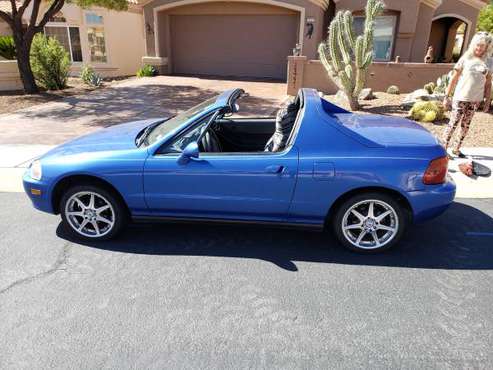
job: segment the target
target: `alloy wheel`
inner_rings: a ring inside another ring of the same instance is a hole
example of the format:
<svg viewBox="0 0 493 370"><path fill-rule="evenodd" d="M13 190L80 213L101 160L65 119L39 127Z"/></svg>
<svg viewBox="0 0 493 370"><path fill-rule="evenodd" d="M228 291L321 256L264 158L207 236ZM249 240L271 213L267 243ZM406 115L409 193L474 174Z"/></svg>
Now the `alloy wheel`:
<svg viewBox="0 0 493 370"><path fill-rule="evenodd" d="M66 203L65 210L65 216L71 228L81 235L91 238L99 238L108 234L113 228L115 224L115 212L111 203L104 197L96 192L88 191L84 191L73 194Z"/></svg>
<svg viewBox="0 0 493 370"><path fill-rule="evenodd" d="M345 213L342 219L342 229L344 237L354 246L358 248L368 250L381 248L388 244L397 234L399 230L399 218L394 208L384 201L372 199L358 202L350 207Z"/></svg>

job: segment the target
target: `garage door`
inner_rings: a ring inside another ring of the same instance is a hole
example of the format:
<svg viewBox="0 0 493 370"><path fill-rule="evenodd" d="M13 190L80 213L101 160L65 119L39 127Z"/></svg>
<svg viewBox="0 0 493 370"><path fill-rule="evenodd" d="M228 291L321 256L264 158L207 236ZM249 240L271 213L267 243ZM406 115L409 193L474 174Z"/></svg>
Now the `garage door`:
<svg viewBox="0 0 493 370"><path fill-rule="evenodd" d="M185 74L211 75L241 77L255 77L281 79L286 79L287 56L291 54L293 48L297 42L298 22L299 18L295 15L171 15L170 20L171 42L171 55L174 73Z"/></svg>

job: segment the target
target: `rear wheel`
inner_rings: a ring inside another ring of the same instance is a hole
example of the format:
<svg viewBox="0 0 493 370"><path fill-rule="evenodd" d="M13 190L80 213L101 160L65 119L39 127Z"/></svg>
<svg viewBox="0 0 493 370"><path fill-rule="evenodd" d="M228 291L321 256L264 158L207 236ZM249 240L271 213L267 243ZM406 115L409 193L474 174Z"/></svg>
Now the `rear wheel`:
<svg viewBox="0 0 493 370"><path fill-rule="evenodd" d="M80 239L93 241L100 240L107 240L116 236L122 229L125 225L127 218L126 209L117 198L110 192L102 188L91 185L82 185L70 188L62 197L60 207L63 225L68 232L73 236Z"/></svg>
<svg viewBox="0 0 493 370"><path fill-rule="evenodd" d="M365 193L356 195L347 200L337 209L333 222L334 231L340 243L350 250L365 253L374 253L386 250L397 244L402 237L409 222L409 217L407 209L391 196L381 193Z"/></svg>

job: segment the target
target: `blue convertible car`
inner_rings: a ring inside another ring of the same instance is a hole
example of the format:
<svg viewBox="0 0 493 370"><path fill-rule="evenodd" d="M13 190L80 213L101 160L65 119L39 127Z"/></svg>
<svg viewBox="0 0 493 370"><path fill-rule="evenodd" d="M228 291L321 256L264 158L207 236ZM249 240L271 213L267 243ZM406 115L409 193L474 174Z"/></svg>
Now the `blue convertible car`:
<svg viewBox="0 0 493 370"><path fill-rule="evenodd" d="M63 224L70 233L82 239L103 240L116 236L129 220L151 221L159 219L268 223L318 228L331 227L342 245L356 251L373 252L388 249L399 241L409 223L425 221L442 213L454 199L455 185L447 175L447 159L445 150L428 131L412 121L393 117L350 113L322 99L314 89L302 89L294 100L280 111L275 118L233 118L244 91L235 88L169 119L145 120L118 125L81 137L57 147L33 162L24 177L24 188L36 208L43 211L61 215Z"/></svg>

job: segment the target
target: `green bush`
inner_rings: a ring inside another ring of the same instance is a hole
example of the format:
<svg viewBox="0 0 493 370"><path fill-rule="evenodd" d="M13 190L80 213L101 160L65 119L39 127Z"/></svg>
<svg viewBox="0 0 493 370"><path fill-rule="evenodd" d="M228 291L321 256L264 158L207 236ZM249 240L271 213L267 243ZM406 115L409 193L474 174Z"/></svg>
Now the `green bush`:
<svg viewBox="0 0 493 370"><path fill-rule="evenodd" d="M152 77L156 75L157 75L157 71L155 67L150 65L145 65L137 71L137 77Z"/></svg>
<svg viewBox="0 0 493 370"><path fill-rule="evenodd" d="M413 106L409 112L410 117L416 121L427 122L432 122L443 119L445 117L444 112L444 108L441 102L435 101L417 101Z"/></svg>
<svg viewBox="0 0 493 370"><path fill-rule="evenodd" d="M481 31L492 32L493 30L493 4L489 4L489 5L483 8L480 12L477 21L477 31Z"/></svg>
<svg viewBox="0 0 493 370"><path fill-rule="evenodd" d="M387 93L392 94L396 94L396 95L400 94L400 91L398 87L394 85L392 85L388 87L387 92Z"/></svg>
<svg viewBox="0 0 493 370"><path fill-rule="evenodd" d="M436 86L434 82L431 82L424 85L424 91L425 89L428 93L429 94L433 94L434 91Z"/></svg>
<svg viewBox="0 0 493 370"><path fill-rule="evenodd" d="M0 36L0 56L8 60L12 60L16 59L16 50L14 40L12 36Z"/></svg>
<svg viewBox="0 0 493 370"><path fill-rule="evenodd" d="M69 55L60 43L54 38L47 37L42 34L37 34L32 42L30 60L32 71L37 82L43 87L49 90L65 89L71 62L70 61Z"/></svg>
<svg viewBox="0 0 493 370"><path fill-rule="evenodd" d="M98 87L102 85L103 80L101 76L97 73L94 71L93 67L89 65L84 65L86 66L83 66L80 73L80 77L84 83L91 86Z"/></svg>

